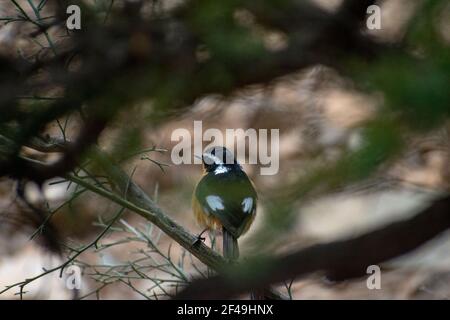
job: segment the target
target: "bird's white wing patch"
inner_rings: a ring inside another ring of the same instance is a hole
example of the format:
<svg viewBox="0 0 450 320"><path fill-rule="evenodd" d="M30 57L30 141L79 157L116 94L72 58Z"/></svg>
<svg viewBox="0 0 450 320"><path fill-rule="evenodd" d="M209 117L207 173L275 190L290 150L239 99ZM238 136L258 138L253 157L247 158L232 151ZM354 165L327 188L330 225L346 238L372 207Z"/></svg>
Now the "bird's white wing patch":
<svg viewBox="0 0 450 320"><path fill-rule="evenodd" d="M223 200L219 196L215 195L210 195L206 197L206 201L209 207L214 211L219 210L223 210L224 208Z"/></svg>
<svg viewBox="0 0 450 320"><path fill-rule="evenodd" d="M253 199L252 197L248 197L244 199L241 204L242 204L242 208L245 213L251 213L253 210Z"/></svg>

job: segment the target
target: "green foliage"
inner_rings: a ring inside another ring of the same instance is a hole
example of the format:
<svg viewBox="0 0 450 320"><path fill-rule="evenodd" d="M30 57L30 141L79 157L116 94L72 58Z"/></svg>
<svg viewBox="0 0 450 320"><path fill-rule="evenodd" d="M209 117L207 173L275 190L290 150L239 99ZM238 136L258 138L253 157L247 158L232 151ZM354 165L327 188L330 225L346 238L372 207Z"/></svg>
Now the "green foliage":
<svg viewBox="0 0 450 320"><path fill-rule="evenodd" d="M143 150L142 131L147 126L158 126L171 116L183 114L193 102L207 94L227 94L247 84L270 81L278 75L286 75L303 66L291 56L315 56L317 52L307 52L310 47L275 54L267 51L260 30L282 30L288 39L307 44L315 26L315 17L309 17L305 26L290 29L290 24L298 23L295 9L303 5L297 1L264 1L238 0L222 1L200 0L188 2L174 11L153 13L148 17L128 16L129 12L113 9L113 1L98 1L82 3L83 21L82 31L75 33L65 32L54 37L48 31L41 15L47 1L31 9L34 15L28 15L17 1L12 1L18 13L13 17L0 17L4 23L28 23L42 31L43 41L37 50L10 60L18 65L0 60L3 71L0 75L0 105L5 111L0 120L0 165L7 164L2 175L10 174L7 169L20 160L22 147L41 134L48 125L57 123L65 140L67 123L80 116L80 125L84 124L87 116L110 125L123 114L136 113L134 117L125 117L129 122L120 127L111 146L110 156L119 162L137 154L163 169L163 165L145 153L164 151L155 147ZM331 192L371 177L403 152L406 138L410 133L422 133L438 128L445 123L450 115L450 48L437 27L447 1L424 1L419 12L409 24L404 40L391 50L377 53L373 60L351 54L332 63L346 68L349 81L367 93L381 96L380 108L375 118L361 126L362 142L355 148L343 148L340 157L331 161L318 161L264 200L268 211L265 228L258 234L258 242L267 247L281 230L287 231L294 226L299 201L306 201L310 195L323 191ZM160 280L150 279L133 262L105 273L93 275L106 285L113 281L122 281L132 289L131 277L152 281L156 287L160 287ZM136 229L123 222L119 231L133 235L133 241L146 244L164 260L170 271L182 276L174 282L186 285L187 277L170 259L170 254L161 253L147 231ZM77 178L92 181L99 190L113 192L90 169L99 170L90 162L93 157L89 154L74 170ZM249 11L250 19L244 23L236 17L240 10ZM97 241L113 226L103 223L105 230ZM97 246L95 241L81 250ZM120 272L120 277L114 279L113 271ZM77 191L72 200L86 190ZM145 101L146 107L135 108ZM327 29L322 23L317 29ZM51 211L48 220L56 212ZM318 52L325 57L327 52Z"/></svg>

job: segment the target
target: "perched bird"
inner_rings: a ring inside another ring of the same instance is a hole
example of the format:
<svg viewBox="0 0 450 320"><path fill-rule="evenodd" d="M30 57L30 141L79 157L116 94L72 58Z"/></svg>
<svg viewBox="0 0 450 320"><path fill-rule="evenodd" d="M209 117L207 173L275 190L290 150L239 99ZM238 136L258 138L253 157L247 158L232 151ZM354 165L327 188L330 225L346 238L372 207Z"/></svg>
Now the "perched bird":
<svg viewBox="0 0 450 320"><path fill-rule="evenodd" d="M224 257L230 260L234 260L239 257L238 238L247 231L255 218L256 210L257 194L252 183L244 171L231 152L224 147L214 147L207 150L202 157L204 171L204 175L197 185L194 192L192 201L193 211L198 223L208 229L217 230L222 230L223 236L223 253Z"/></svg>

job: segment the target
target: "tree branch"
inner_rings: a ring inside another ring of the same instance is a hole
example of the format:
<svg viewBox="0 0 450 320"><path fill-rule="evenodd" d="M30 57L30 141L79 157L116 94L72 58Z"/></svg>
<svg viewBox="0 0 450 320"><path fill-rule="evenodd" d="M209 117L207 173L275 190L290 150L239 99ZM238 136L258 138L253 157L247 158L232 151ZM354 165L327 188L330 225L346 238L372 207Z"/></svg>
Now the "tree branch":
<svg viewBox="0 0 450 320"><path fill-rule="evenodd" d="M160 208L153 201L140 187L136 185L124 171L117 166L98 148L93 147L93 157L97 161L117 190L116 193L89 183L85 180L71 174L67 174L65 178L128 209L138 214L148 221L154 224L175 241L206 265L216 271L221 272L229 265L222 256L198 240L197 236L193 235L173 220ZM71 143L60 141L53 138L49 140L55 143L52 147L48 142L40 142L35 145L31 142L29 147L35 147L36 150L42 150L47 149L63 151ZM282 294L274 290L270 290L266 295L272 299L288 299ZM37 168L43 163L26 158L22 158ZM40 141L40 139L33 141Z"/></svg>
<svg viewBox="0 0 450 320"><path fill-rule="evenodd" d="M297 252L276 258L256 258L231 270L208 279L195 281L177 296L178 299L210 299L227 298L271 284L275 284L314 272L323 271L333 280L340 280L357 277L364 275L369 265L378 264L405 254L415 249L444 231L450 228L450 196L440 200L410 219L393 223L385 227L351 239L316 245ZM257 272L249 272L255 268L259 268Z"/></svg>

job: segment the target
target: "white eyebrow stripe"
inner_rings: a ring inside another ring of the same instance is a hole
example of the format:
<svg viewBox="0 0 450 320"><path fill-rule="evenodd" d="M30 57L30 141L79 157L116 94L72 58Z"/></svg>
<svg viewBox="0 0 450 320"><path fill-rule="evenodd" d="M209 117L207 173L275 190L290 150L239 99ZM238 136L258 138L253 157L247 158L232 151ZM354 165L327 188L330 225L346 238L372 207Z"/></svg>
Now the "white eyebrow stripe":
<svg viewBox="0 0 450 320"><path fill-rule="evenodd" d="M224 208L223 200L219 196L215 195L210 195L206 197L206 201L209 207L214 211L219 210L223 210Z"/></svg>
<svg viewBox="0 0 450 320"><path fill-rule="evenodd" d="M214 171L215 176L216 175L225 173L229 171L230 170L226 167L222 165L218 166Z"/></svg>
<svg viewBox="0 0 450 320"><path fill-rule="evenodd" d="M244 199L241 204L244 212L247 213L251 213L253 210L253 199L252 197L248 197Z"/></svg>

